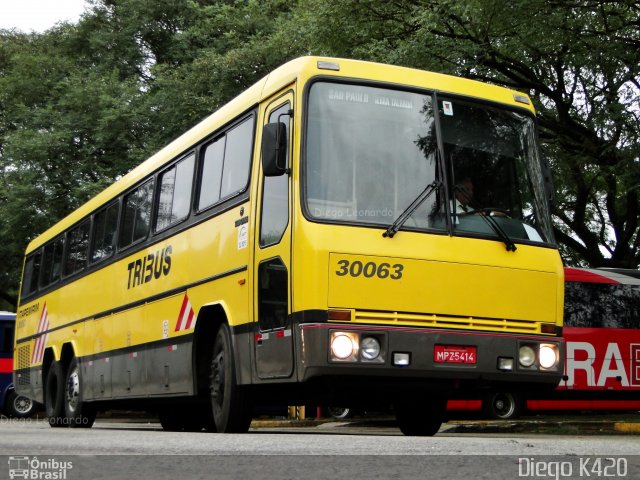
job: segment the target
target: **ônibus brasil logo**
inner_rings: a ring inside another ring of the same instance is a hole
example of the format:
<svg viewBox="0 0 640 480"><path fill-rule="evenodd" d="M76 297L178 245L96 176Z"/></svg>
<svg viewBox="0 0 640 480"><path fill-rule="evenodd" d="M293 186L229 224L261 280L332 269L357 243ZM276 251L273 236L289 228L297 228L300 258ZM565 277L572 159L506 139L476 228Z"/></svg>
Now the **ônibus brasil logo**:
<svg viewBox="0 0 640 480"><path fill-rule="evenodd" d="M36 457L20 456L10 456L8 460L9 476L11 480L19 478L34 480L67 480L67 471L73 468L73 462L69 461L60 461L52 458L40 459Z"/></svg>

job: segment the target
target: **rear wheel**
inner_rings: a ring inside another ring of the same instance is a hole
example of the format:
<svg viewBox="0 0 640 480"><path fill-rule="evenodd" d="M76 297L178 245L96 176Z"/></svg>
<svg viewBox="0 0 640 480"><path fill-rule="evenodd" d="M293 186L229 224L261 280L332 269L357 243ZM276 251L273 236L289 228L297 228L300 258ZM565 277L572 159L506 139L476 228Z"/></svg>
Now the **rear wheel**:
<svg viewBox="0 0 640 480"><path fill-rule="evenodd" d="M211 370L210 388L213 419L216 431L222 433L243 433L248 431L252 417L252 410L248 389L237 384L235 372L234 358L229 327L224 323L218 331L214 343Z"/></svg>
<svg viewBox="0 0 640 480"><path fill-rule="evenodd" d="M14 390L10 390L7 395L6 402L6 411L9 416L15 418L27 418L34 414L35 408L35 403L27 397L17 394Z"/></svg>
<svg viewBox="0 0 640 480"><path fill-rule="evenodd" d="M50 366L46 377L44 397L45 401L45 410L50 426L56 428L67 426L64 409L64 377L62 364L55 360Z"/></svg>
<svg viewBox="0 0 640 480"><path fill-rule="evenodd" d="M92 405L82 400L82 391L83 387L79 361L74 357L69 367L66 377L64 396L64 408L67 421L70 427L75 428L90 428L95 421L96 413Z"/></svg>
<svg viewBox="0 0 640 480"><path fill-rule="evenodd" d="M446 400L438 398L433 399L426 399L422 402L408 402L400 401L395 404L396 420L401 431L404 435L411 436L433 436L438 432L445 418L446 404Z"/></svg>

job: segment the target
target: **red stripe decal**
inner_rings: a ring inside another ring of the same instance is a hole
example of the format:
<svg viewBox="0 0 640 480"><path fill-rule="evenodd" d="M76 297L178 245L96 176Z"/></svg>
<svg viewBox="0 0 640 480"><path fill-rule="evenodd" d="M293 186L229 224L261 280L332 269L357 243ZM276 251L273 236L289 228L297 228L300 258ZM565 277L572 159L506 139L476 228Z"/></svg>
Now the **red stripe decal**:
<svg viewBox="0 0 640 480"><path fill-rule="evenodd" d="M598 283L603 284L619 284L619 282L605 276L589 271L581 269L571 268L568 267L564 269L566 282Z"/></svg>
<svg viewBox="0 0 640 480"><path fill-rule="evenodd" d="M188 298L186 294L185 294L180 311L175 329L175 331L180 331L182 328L183 319L184 315L188 302Z"/></svg>

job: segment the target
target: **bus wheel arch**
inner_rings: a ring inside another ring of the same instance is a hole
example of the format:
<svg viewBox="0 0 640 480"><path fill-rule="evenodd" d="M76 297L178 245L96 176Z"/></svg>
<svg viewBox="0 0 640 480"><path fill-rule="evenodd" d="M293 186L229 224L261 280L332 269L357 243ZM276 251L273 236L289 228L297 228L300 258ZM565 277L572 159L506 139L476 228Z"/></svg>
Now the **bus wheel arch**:
<svg viewBox="0 0 640 480"><path fill-rule="evenodd" d="M228 318L224 307L220 304L204 305L199 311L194 332L193 346L193 350L192 354L193 358L194 384L194 391L199 395L209 395L210 377L210 372L212 356L212 346L216 335L221 325L228 323Z"/></svg>

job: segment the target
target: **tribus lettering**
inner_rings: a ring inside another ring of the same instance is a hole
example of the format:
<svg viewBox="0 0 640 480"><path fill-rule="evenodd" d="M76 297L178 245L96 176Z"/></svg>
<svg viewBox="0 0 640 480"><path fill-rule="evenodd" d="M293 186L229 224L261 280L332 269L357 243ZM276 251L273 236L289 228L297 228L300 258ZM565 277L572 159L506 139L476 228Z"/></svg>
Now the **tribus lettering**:
<svg viewBox="0 0 640 480"><path fill-rule="evenodd" d="M631 344L626 347L629 351L628 356L623 356L618 343L608 343L603 357L597 354L596 347L588 342L567 342L567 357L566 374L568 378L566 386L570 388L580 387L584 383L589 387L605 387L613 381L613 385L618 385L623 388L640 387L640 344ZM577 380L577 372L581 372Z"/></svg>
<svg viewBox="0 0 640 480"><path fill-rule="evenodd" d="M17 319L22 319L22 318L30 315L31 314L39 311L39 303L30 306L23 309L19 310L17 317Z"/></svg>
<svg viewBox="0 0 640 480"><path fill-rule="evenodd" d="M150 282L154 279L159 279L162 275L166 276L170 273L171 265L171 260L172 246L170 245L163 249L147 255L128 264L128 282L127 289Z"/></svg>

